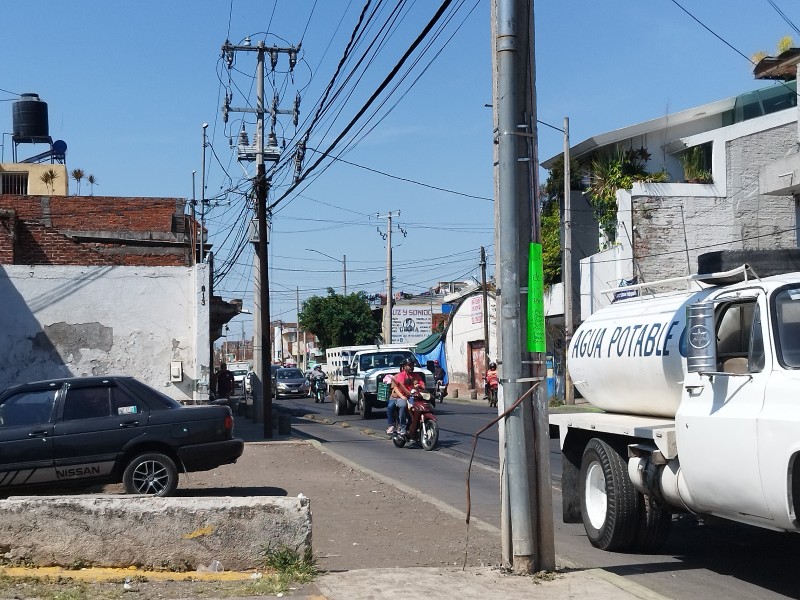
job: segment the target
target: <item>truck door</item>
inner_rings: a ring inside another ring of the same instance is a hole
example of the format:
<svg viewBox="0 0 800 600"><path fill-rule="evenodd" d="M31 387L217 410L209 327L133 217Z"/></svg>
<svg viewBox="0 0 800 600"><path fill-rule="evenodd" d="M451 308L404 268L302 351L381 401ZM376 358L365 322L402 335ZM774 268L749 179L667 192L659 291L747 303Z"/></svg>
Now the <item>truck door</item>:
<svg viewBox="0 0 800 600"><path fill-rule="evenodd" d="M761 519L772 519L765 501L759 467L758 440L758 422L763 406L769 371L765 364L764 340L768 338L766 296L759 290L746 290L746 296L741 293L719 296L715 313L718 372L713 375L690 373L685 377L683 397L676 415L676 434L681 468L693 505L700 510L726 515L730 518L752 522Z"/></svg>

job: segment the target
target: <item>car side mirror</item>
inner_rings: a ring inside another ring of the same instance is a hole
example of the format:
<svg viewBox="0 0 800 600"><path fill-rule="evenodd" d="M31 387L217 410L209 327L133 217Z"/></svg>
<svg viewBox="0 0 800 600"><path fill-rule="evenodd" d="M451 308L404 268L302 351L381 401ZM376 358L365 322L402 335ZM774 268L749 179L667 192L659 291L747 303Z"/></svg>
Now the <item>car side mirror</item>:
<svg viewBox="0 0 800 600"><path fill-rule="evenodd" d="M687 370L691 373L713 373L717 371L717 356L714 311L714 302L698 302L687 306L687 333L686 337L687 361Z"/></svg>

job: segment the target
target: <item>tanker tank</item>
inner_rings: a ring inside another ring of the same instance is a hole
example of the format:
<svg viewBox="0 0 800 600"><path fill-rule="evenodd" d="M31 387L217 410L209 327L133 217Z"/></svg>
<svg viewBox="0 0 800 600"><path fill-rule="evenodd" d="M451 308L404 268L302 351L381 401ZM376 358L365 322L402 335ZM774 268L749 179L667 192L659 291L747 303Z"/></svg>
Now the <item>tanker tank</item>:
<svg viewBox="0 0 800 600"><path fill-rule="evenodd" d="M686 373L686 346L685 341L686 305L703 299L711 292L710 288L704 290L637 297L616 302L596 312L583 322L572 338L567 354L568 368L575 387L592 405L608 412L670 418L674 417L681 400L682 386Z"/></svg>

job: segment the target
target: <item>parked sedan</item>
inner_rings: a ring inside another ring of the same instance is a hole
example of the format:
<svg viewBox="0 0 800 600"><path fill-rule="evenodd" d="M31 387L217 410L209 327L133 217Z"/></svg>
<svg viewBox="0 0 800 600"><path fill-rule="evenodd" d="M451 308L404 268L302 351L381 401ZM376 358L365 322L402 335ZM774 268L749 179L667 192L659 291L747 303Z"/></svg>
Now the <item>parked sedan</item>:
<svg viewBox="0 0 800 600"><path fill-rule="evenodd" d="M8 487L75 482L80 484L123 483L127 493L167 496L174 493L178 484L178 473L210 470L222 465L236 462L243 452L243 440L234 437L232 413L227 406L184 406L160 392L130 377L115 376L60 379L29 383L13 387L0 394L0 494Z"/></svg>
<svg viewBox="0 0 800 600"><path fill-rule="evenodd" d="M300 397L308 395L309 383L299 368L280 368L275 372L274 381L276 399L283 396L290 397Z"/></svg>

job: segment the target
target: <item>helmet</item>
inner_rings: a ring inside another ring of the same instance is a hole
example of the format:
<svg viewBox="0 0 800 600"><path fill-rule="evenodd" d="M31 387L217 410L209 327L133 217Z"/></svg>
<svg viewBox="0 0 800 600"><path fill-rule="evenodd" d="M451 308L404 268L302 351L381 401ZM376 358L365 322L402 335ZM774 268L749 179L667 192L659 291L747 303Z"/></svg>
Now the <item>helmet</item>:
<svg viewBox="0 0 800 600"><path fill-rule="evenodd" d="M435 365L439 365L439 361L437 360L435 360L433 361Z"/></svg>
<svg viewBox="0 0 800 600"><path fill-rule="evenodd" d="M401 368L409 365L413 367L416 366L414 361L412 358L408 357L409 358L404 359L401 364Z"/></svg>
<svg viewBox="0 0 800 600"><path fill-rule="evenodd" d="M489 368L492 369L496 369L497 367L496 363L495 362L491 362L489 365Z"/></svg>

